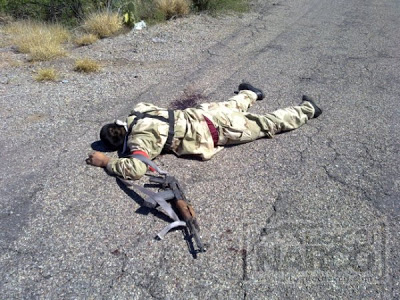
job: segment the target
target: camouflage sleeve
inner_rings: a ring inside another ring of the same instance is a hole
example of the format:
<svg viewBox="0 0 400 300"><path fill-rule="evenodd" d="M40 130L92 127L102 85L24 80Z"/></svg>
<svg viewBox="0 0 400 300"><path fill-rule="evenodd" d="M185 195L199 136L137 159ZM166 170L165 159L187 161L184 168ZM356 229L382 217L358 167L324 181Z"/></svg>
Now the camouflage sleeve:
<svg viewBox="0 0 400 300"><path fill-rule="evenodd" d="M107 171L115 175L121 176L126 179L130 179L135 180L139 179L146 173L147 169L147 165L137 159L133 158L112 158L107 165Z"/></svg>
<svg viewBox="0 0 400 300"><path fill-rule="evenodd" d="M147 119L139 120L137 124L133 129L128 139L128 147L131 152L136 151L143 151L148 154L149 158L153 159L158 156L161 152L163 148L167 138L169 125L165 122L149 118L145 118Z"/></svg>
<svg viewBox="0 0 400 300"><path fill-rule="evenodd" d="M141 154L151 159L153 159L161 153L164 144L167 138L169 125L166 122L150 118L146 118L138 121L128 138L128 146L130 153L141 152ZM131 179L136 180L141 178L146 172L148 167L140 160L133 158L114 158L109 161L107 168L108 172L122 177L126 179ZM165 113L165 112L160 112L160 114Z"/></svg>

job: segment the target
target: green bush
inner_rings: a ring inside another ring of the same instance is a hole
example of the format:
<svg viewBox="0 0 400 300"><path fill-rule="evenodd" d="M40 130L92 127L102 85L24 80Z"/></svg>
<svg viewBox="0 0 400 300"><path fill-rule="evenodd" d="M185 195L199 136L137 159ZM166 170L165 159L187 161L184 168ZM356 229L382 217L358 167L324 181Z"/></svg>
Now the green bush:
<svg viewBox="0 0 400 300"><path fill-rule="evenodd" d="M136 21L136 17L135 15L136 11L136 7L134 3L135 2L130 2L126 4L121 11L122 11L123 15L123 20L124 24L130 27L132 27Z"/></svg>
<svg viewBox="0 0 400 300"><path fill-rule="evenodd" d="M30 0L0 0L0 11L4 13L9 14L19 19L28 19L26 18L36 19L44 21L59 22L69 25L77 25L84 16L89 12L105 6L107 1L91 0L38 0L34 1Z"/></svg>
<svg viewBox="0 0 400 300"><path fill-rule="evenodd" d="M91 13L104 10L118 12L124 16L125 24L132 27L135 22L143 20L150 24L165 20L167 17L163 11L158 8L156 0L0 0L0 13L11 15L17 19L24 19L29 18L44 21L59 22L72 27L77 25ZM248 9L248 0L192 0L193 11L208 11L214 14L223 11L232 11L243 12Z"/></svg>
<svg viewBox="0 0 400 300"><path fill-rule="evenodd" d="M248 10L248 0L192 0L194 7L199 11L209 11L212 13L217 13L221 11L229 11L244 12Z"/></svg>
<svg viewBox="0 0 400 300"><path fill-rule="evenodd" d="M210 0L192 0L194 6L197 10L202 11L207 10Z"/></svg>

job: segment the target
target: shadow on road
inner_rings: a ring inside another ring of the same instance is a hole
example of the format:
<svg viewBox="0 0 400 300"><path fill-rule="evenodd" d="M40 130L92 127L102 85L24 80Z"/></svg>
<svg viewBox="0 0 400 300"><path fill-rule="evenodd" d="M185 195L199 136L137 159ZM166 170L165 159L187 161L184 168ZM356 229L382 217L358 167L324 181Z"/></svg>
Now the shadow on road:
<svg viewBox="0 0 400 300"><path fill-rule="evenodd" d="M119 187L131 198L138 204L141 206L135 211L135 212L142 215L146 215L151 214L160 219L164 221L169 223L173 221L172 219L171 219L166 215L160 211L156 209L152 208L149 208L142 205L144 200L142 197L133 190L127 187L127 186L117 179L116 178L116 182Z"/></svg>
<svg viewBox="0 0 400 300"><path fill-rule="evenodd" d="M91 144L91 148L96 151L103 152L114 152L114 151L109 150L106 148L101 140L97 140L99 141L96 141Z"/></svg>

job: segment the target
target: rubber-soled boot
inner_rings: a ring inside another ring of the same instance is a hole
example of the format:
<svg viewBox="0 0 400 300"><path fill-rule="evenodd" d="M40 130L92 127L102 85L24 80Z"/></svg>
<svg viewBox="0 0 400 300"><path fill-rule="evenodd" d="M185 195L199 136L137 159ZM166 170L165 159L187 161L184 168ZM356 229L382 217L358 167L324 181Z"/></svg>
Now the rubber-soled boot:
<svg viewBox="0 0 400 300"><path fill-rule="evenodd" d="M239 91L244 90L249 90L255 92L257 96L257 100L261 100L265 98L265 95L261 89L256 88L250 84L248 83L241 83L238 88Z"/></svg>
<svg viewBox="0 0 400 300"><path fill-rule="evenodd" d="M311 104L314 108L315 111L314 114L313 118L317 118L318 116L322 114L322 109L318 107L313 99L313 98L310 97L306 95L303 95L302 97L302 101L306 101L310 103L311 103Z"/></svg>

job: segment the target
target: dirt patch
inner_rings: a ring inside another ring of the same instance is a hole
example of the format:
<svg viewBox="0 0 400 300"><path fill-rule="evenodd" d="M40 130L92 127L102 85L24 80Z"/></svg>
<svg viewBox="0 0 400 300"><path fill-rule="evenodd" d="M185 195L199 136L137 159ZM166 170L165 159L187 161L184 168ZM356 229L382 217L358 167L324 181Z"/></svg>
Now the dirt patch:
<svg viewBox="0 0 400 300"><path fill-rule="evenodd" d="M38 113L39 114L34 114L27 117L26 120L27 122L36 123L34 122L39 122L47 118L48 117L47 115Z"/></svg>

